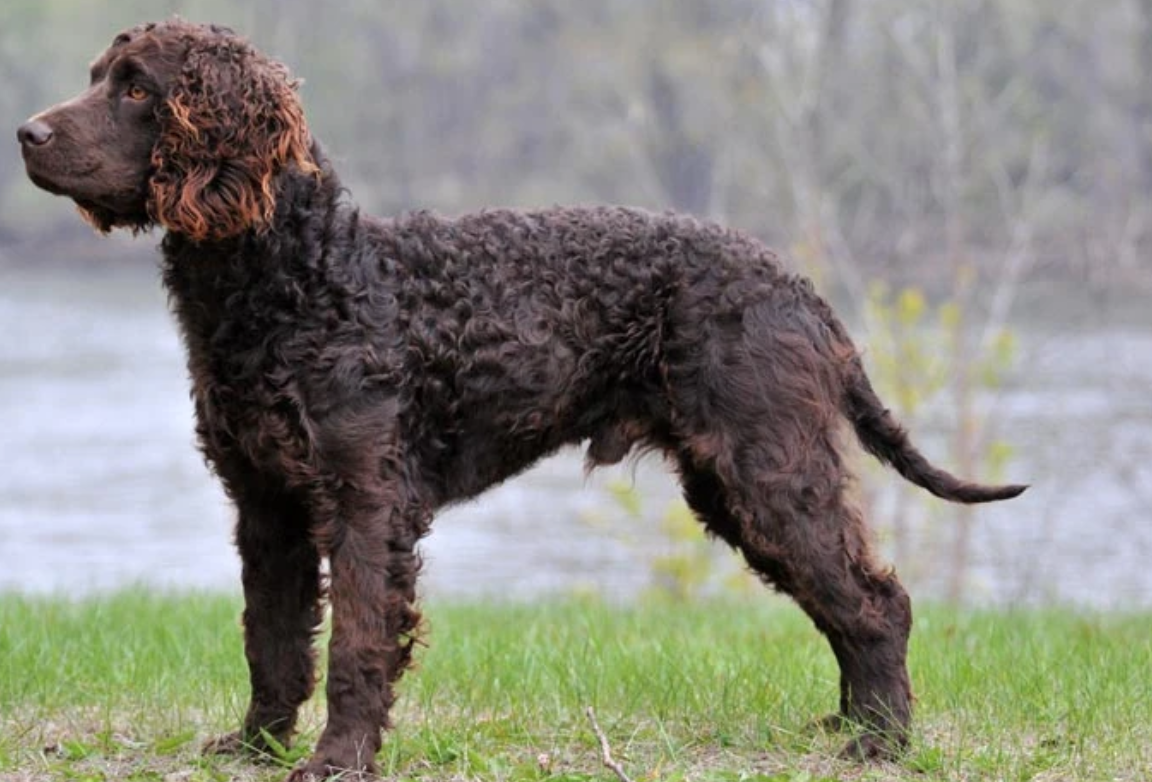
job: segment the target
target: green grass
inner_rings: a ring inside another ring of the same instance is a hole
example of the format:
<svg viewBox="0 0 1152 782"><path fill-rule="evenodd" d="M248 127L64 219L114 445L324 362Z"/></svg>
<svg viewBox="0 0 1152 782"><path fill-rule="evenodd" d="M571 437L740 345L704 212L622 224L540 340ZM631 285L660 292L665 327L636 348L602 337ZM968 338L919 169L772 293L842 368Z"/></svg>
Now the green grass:
<svg viewBox="0 0 1152 782"><path fill-rule="evenodd" d="M1152 616L1041 611L960 613L940 609L920 611L911 649L911 671L919 699L913 749L900 764L861 766L834 759L844 739L808 728L809 722L835 706L837 673L826 644L792 605L768 600L617 608L580 600L532 605L427 605L431 647L422 651L419 668L404 679L395 722L379 760L389 779L613 780L583 709L592 706L616 757L634 780L977 780L1144 780L1152 767ZM198 595L166 596L132 592L81 602L0 595L0 780L256 781L280 779L285 771L274 764L200 757L203 739L236 726L245 706L246 680L236 598ZM323 719L321 704L311 703L302 719L301 747L314 743Z"/></svg>

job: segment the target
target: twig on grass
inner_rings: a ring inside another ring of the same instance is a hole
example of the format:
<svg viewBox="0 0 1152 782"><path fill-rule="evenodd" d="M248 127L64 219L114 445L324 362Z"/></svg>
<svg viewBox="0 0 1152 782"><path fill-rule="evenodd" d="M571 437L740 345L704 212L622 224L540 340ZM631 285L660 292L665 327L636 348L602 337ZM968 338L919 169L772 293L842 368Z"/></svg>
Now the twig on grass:
<svg viewBox="0 0 1152 782"><path fill-rule="evenodd" d="M602 753L602 762L604 766L614 772L621 782L633 782L620 764L612 758L609 742L597 722L593 708L589 706L584 710L599 741Z"/></svg>

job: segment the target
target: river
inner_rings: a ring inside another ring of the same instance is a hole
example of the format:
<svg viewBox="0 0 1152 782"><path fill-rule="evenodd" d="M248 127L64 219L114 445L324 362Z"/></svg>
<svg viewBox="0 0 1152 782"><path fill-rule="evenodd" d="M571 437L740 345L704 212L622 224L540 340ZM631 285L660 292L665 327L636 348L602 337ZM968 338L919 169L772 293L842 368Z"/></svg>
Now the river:
<svg viewBox="0 0 1152 782"><path fill-rule="evenodd" d="M237 590L239 565L230 542L232 511L195 450L182 349L154 267L4 267L0 304L0 455L0 591L81 595L140 583L155 588ZM998 437L1014 446L1008 477L1034 485L1021 499L975 510L967 602L975 604L1055 603L1097 607L1149 607L1152 599L1152 324L1100 321L1090 328L1049 317L1044 325L1020 333L1021 366L992 404ZM651 584L653 559L669 546L658 521L676 499L677 490L657 459L583 476L580 451L564 452L467 505L442 512L423 548L426 561L423 593L432 597L501 597L519 599L584 590L626 600ZM940 597L951 522L940 503L923 504L920 546L896 564L920 597ZM617 481L636 482L648 523L627 516L606 487ZM949 424L945 414L918 431L924 450L943 463L941 439ZM894 485L900 478L871 471L870 482Z"/></svg>

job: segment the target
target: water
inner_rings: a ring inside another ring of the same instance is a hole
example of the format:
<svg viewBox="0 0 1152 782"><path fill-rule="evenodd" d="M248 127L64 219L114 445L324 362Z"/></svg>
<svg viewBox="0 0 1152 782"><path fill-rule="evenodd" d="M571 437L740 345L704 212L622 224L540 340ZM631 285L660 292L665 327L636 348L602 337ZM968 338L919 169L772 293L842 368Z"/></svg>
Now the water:
<svg viewBox="0 0 1152 782"><path fill-rule="evenodd" d="M100 266L39 269L7 267L0 292L0 455L0 591L82 594L136 583L168 588L238 589L238 562L230 543L232 511L195 450L182 350L154 269ZM969 601L976 603L1058 602L1095 606L1152 606L1152 340L1152 328L1101 325L1089 331L1046 328L1022 336L1027 374L995 401L1000 437L1017 447L1009 474L1035 485L1022 499L976 510ZM665 545L657 521L678 493L657 459L584 478L579 451L572 450L489 492L479 501L441 513L425 546L425 596L528 598L583 589L627 599L650 583L651 560ZM911 561L896 563L919 597L941 594L943 572L933 552L947 548L952 523L938 502L916 512L924 521ZM619 479L635 482L643 492L647 525L626 517L604 486ZM949 426L943 419L916 430L926 451L943 456L936 432ZM877 504L880 518L892 499L885 494ZM892 487L900 480L890 475L879 484Z"/></svg>

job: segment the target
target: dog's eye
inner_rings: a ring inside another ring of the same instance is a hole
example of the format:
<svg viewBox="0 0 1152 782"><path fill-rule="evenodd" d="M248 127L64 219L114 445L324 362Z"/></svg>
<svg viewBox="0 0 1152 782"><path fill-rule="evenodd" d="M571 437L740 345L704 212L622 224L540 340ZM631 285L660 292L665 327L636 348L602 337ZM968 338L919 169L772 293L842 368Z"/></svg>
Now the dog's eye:
<svg viewBox="0 0 1152 782"><path fill-rule="evenodd" d="M143 87L137 84L131 84L126 90L124 94L127 99L138 102L146 100L149 96L149 92Z"/></svg>

